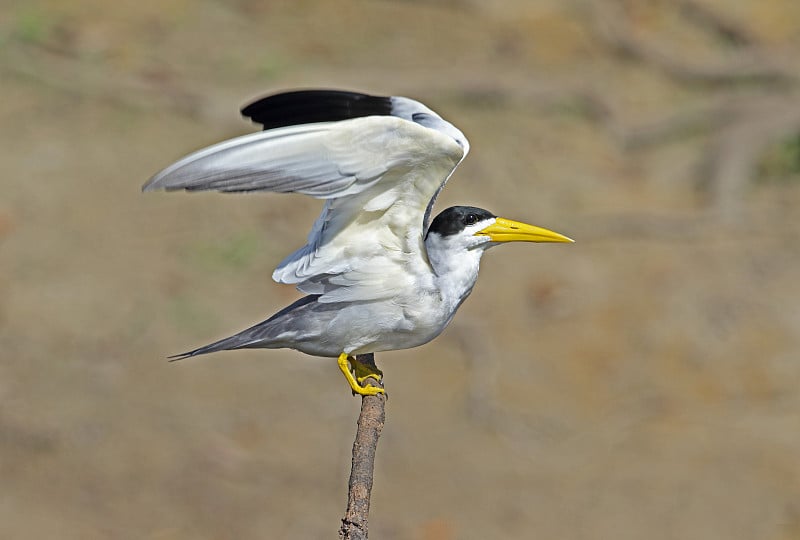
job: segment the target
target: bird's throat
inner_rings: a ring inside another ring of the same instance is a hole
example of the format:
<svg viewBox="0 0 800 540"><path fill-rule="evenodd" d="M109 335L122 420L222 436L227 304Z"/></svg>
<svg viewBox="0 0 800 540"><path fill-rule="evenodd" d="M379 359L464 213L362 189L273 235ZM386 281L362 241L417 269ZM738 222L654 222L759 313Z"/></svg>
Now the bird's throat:
<svg viewBox="0 0 800 540"><path fill-rule="evenodd" d="M447 239L434 238L432 234L426 241L426 247L430 264L435 274L434 282L441 295L443 303L454 311L471 292L477 280L483 249L461 249L454 246L448 245Z"/></svg>

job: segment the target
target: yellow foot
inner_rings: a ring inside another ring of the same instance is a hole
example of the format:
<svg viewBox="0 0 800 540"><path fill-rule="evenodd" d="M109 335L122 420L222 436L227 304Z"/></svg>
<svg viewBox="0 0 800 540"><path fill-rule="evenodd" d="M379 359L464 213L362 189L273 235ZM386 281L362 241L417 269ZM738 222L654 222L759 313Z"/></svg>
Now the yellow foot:
<svg viewBox="0 0 800 540"><path fill-rule="evenodd" d="M360 384L368 377L373 377L380 381L382 374L376 367L370 366L357 361L354 357L349 357L347 353L342 353L338 358L338 365L345 377L353 392L362 396L369 395L375 395L385 393L384 389L379 387ZM350 367L351 363L358 379L352 374Z"/></svg>
<svg viewBox="0 0 800 540"><path fill-rule="evenodd" d="M372 378L380 382L382 381L383 372L373 363L366 363L360 362L356 357L350 357L349 359L356 381L363 387L364 381L368 378Z"/></svg>

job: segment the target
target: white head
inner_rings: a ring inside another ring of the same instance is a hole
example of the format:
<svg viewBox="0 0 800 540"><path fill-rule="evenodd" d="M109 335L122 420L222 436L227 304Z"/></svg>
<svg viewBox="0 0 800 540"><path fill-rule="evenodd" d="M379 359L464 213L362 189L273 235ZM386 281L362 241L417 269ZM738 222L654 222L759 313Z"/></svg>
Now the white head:
<svg viewBox="0 0 800 540"><path fill-rule="evenodd" d="M456 206L449 208L438 214L431 224L425 238L425 245L430 263L437 276L444 278L458 289L463 289L464 296L470 292L478 274L480 259L486 249L502 243L514 241L541 242L574 242L567 237L555 232L535 226L498 217L486 210L467 206Z"/></svg>

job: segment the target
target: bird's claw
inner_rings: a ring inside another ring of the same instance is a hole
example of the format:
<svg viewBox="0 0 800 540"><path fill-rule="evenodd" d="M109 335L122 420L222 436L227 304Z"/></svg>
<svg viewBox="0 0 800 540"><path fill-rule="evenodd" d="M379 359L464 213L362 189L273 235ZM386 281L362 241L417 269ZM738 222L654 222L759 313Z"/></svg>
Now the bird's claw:
<svg viewBox="0 0 800 540"><path fill-rule="evenodd" d="M364 396L370 396L379 394L383 394L388 396L383 388L375 386L369 385L361 385L356 388L352 388L352 392L353 396L359 395Z"/></svg>
<svg viewBox="0 0 800 540"><path fill-rule="evenodd" d="M343 352L338 359L338 364L340 369L344 375L354 395L358 394L362 396L382 394L387 394L382 387L363 384L369 377L380 383L382 378L382 372L375 365L361 362Z"/></svg>
<svg viewBox="0 0 800 540"><path fill-rule="evenodd" d="M356 380L363 388L364 381L368 378L372 378L381 383L383 374L376 366L363 363L351 358L350 363L353 369L353 373Z"/></svg>

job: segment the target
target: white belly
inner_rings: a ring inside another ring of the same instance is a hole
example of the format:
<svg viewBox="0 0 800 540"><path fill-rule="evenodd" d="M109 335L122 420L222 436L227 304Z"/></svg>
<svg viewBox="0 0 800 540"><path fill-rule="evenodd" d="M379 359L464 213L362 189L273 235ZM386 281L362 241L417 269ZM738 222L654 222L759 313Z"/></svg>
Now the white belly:
<svg viewBox="0 0 800 540"><path fill-rule="evenodd" d="M443 303L438 295L414 295L413 302L400 299L376 301L359 304L345 304L330 322L323 336L305 343L301 342L295 344L294 348L312 355L327 356L337 356L343 352L354 355L375 352L413 348L429 342L440 334L453 317L456 309L450 309Z"/></svg>
<svg viewBox="0 0 800 540"><path fill-rule="evenodd" d="M321 326L317 326L306 338L296 335L291 339L287 339L283 345L314 355L335 357L344 352L353 355L417 347L437 337L451 321L457 309L470 293L477 277L479 254L471 253L471 264L460 264L458 260L451 261L454 266L447 275L438 276L427 271L418 272L411 281L415 285L405 290L398 289L398 294L394 298L362 302L347 302L327 304L339 310Z"/></svg>

